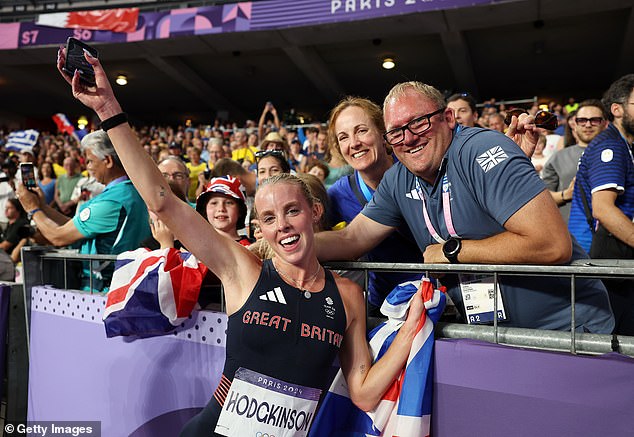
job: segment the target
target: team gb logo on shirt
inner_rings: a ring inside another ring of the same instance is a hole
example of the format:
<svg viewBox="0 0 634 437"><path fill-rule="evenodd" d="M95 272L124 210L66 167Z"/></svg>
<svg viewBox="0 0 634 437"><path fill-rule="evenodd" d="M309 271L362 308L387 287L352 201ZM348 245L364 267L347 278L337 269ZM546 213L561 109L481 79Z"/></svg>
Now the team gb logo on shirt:
<svg viewBox="0 0 634 437"><path fill-rule="evenodd" d="M325 298L325 302L324 307L326 317L330 319L334 319L335 313L334 300L329 296Z"/></svg>
<svg viewBox="0 0 634 437"><path fill-rule="evenodd" d="M485 173L489 171L497 165L509 157L507 155L504 151L500 146L494 146L482 154L477 157L476 160Z"/></svg>

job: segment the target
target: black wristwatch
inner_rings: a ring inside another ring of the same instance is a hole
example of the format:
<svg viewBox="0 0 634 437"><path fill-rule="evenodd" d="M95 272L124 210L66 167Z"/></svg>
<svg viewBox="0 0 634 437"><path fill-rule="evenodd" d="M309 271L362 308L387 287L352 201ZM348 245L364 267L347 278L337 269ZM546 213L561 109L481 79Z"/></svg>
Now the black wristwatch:
<svg viewBox="0 0 634 437"><path fill-rule="evenodd" d="M444 256L452 263L459 263L457 257L461 250L462 244L461 240L457 238L451 237L443 244L442 248Z"/></svg>

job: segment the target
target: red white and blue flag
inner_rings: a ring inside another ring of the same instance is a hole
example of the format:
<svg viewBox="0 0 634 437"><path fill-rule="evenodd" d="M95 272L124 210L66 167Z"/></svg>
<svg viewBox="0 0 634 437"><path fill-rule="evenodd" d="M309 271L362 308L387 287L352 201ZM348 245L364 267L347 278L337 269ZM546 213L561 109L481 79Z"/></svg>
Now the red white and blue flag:
<svg viewBox="0 0 634 437"><path fill-rule="evenodd" d="M36 24L43 26L48 26L60 28L68 28L97 30L128 33L135 32L137 27L139 14L139 8L120 8L118 9L80 11L73 11L43 14L39 15Z"/></svg>
<svg viewBox="0 0 634 437"><path fill-rule="evenodd" d="M52 116L53 120L57 126L58 132L67 134L72 135L75 131L74 127L65 114L61 113L57 113Z"/></svg>
<svg viewBox="0 0 634 437"><path fill-rule="evenodd" d="M171 331L189 317L197 302L203 278L209 269L190 254L173 248L151 251L144 248L126 252L118 255L103 318L107 337L132 335L143 336L160 335Z"/></svg>
<svg viewBox="0 0 634 437"><path fill-rule="evenodd" d="M410 302L417 290L421 288L426 310L421 317L408 359L405 367L374 410L366 413L355 406L350 399L343 372L339 371L326 395L311 429L309 436L355 437L378 436L418 437L429 436L430 432L432 405L434 326L439 319L445 307L446 297L443 291L434 288L430 280L424 277L422 281L408 282L397 286L388 296L382 306L381 311L389 319L368 334L371 352L375 363L386 352L406 318Z"/></svg>

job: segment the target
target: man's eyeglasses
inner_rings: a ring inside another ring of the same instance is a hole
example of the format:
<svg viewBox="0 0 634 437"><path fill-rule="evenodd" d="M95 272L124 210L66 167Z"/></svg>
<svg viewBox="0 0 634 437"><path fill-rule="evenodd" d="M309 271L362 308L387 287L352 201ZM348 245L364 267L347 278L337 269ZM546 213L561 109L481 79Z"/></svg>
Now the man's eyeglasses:
<svg viewBox="0 0 634 437"><path fill-rule="evenodd" d="M410 122L403 126L395 128L383 134L383 136L386 142L391 145L396 145L400 143L404 140L406 129L415 135L420 135L422 134L431 128L431 118L443 112L446 108L441 108L429 114L423 115L412 120Z"/></svg>
<svg viewBox="0 0 634 437"><path fill-rule="evenodd" d="M540 128L548 130L555 130L558 126L558 120L556 115L548 111L540 110L534 115L535 121L535 125ZM524 109L516 108L508 111L504 121L507 126L511 124L512 116L520 117L518 116L522 114L529 112Z"/></svg>
<svg viewBox="0 0 634 437"><path fill-rule="evenodd" d="M186 173L182 172L174 172L170 174L171 173L164 172L162 174L165 179L167 179L171 178L175 180L181 181L187 178L188 176Z"/></svg>
<svg viewBox="0 0 634 437"><path fill-rule="evenodd" d="M273 156L280 157L286 159L286 157L284 151L280 150L266 150L262 151L258 151L255 153L255 157L257 161L267 156Z"/></svg>
<svg viewBox="0 0 634 437"><path fill-rule="evenodd" d="M587 124L588 122L593 126L598 126L604 121L603 117L593 117L589 118L581 117L577 117L576 116L575 121L577 124L582 126Z"/></svg>

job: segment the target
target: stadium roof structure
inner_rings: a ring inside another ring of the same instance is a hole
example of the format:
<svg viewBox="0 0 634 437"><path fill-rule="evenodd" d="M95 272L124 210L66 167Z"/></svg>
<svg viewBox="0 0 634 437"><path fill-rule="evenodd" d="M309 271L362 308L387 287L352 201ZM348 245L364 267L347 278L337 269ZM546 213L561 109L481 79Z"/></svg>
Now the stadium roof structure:
<svg viewBox="0 0 634 437"><path fill-rule="evenodd" d="M272 101L281 113L292 109L307 119L324 120L328 111L342 96L350 94L368 97L380 103L392 84L406 80L420 80L434 85L445 92L469 92L480 100L495 97L498 101L528 98L555 99L599 97L611 82L622 74L634 71L634 8L631 0L511 0L507 1L486 1L479 5L329 22L318 24L301 24L303 16L284 15L283 7L275 19L287 21L283 27L177 36L130 42L96 42L103 63L112 80L119 74L126 74L129 84L115 89L125 110L142 121L163 122L190 119L196 123L210 122L219 114L237 120L258 117L266 101ZM87 114L82 105L75 101L54 68L58 43L0 50L0 119L27 120L49 119L52 114L63 111L71 118ZM403 4L422 0L323 0L331 7L354 3L358 8L362 3L385 9L388 4ZM396 68L389 70L381 69L381 62L386 56L396 60ZM270 1L283 6L282 0L266 0L248 3L250 12ZM142 5L142 10L157 10L169 2L155 2ZM8 3L3 1L1 21L7 22L16 14L4 11ZM39 2L21 0L10 4L23 4L35 9ZM119 7L115 0L100 3ZM22 33L19 38L33 38L32 34Z"/></svg>

